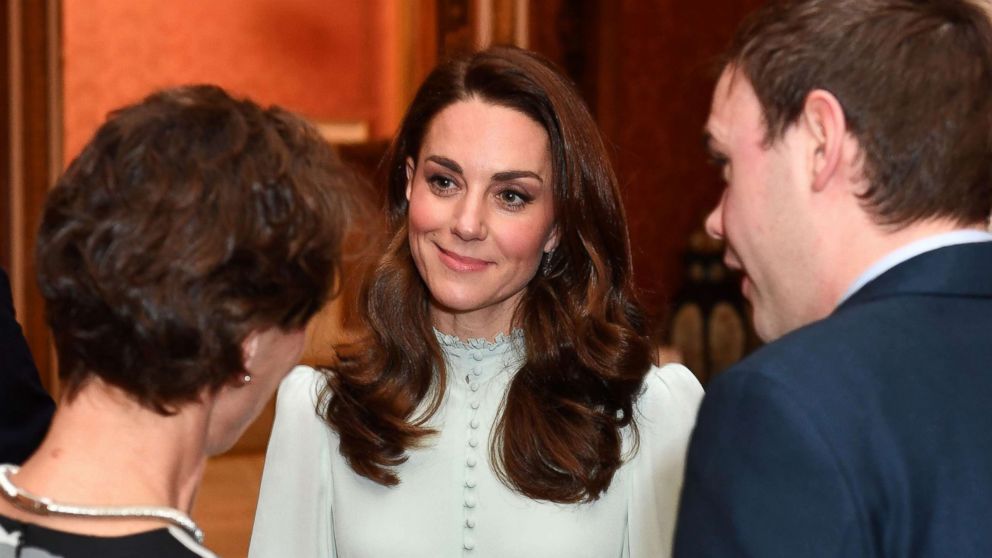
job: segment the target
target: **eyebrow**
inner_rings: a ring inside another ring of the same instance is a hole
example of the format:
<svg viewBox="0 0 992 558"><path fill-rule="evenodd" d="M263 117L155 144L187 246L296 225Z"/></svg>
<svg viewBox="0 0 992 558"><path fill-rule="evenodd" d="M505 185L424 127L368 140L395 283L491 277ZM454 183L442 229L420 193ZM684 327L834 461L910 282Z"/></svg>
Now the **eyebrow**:
<svg viewBox="0 0 992 558"><path fill-rule="evenodd" d="M513 170L495 173L492 177L492 180L499 182L511 181L516 179L525 178L533 178L543 184L543 179L537 174L531 171L521 170ZM431 161L459 174L464 174L462 167L453 160L446 157L435 155L426 157L426 161Z"/></svg>
<svg viewBox="0 0 992 558"><path fill-rule="evenodd" d="M462 167L454 161L446 157L436 155L432 155L426 158L427 161L431 161L436 163L447 168L452 171L459 174L464 174Z"/></svg>
<svg viewBox="0 0 992 558"><path fill-rule="evenodd" d="M531 171L515 170L517 171L508 171L496 173L492 177L494 181L501 182L510 181L522 178L533 178L542 183L543 185L543 179L537 174Z"/></svg>

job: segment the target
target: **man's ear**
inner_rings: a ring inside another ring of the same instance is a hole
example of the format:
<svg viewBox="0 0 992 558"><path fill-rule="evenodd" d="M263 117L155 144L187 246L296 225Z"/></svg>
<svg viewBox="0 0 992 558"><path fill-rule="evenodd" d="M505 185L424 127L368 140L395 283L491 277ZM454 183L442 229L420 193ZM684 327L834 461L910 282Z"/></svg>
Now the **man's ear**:
<svg viewBox="0 0 992 558"><path fill-rule="evenodd" d="M406 200L409 202L411 195L412 183L416 167L415 163L411 157L407 157L405 162L406 178L407 179L405 192Z"/></svg>
<svg viewBox="0 0 992 558"><path fill-rule="evenodd" d="M807 95L799 124L809 139L807 156L810 160L810 167L812 174L812 186L815 191L822 191L841 168L844 161L844 153L848 132L845 114L840 103L834 95L824 90L816 89Z"/></svg>

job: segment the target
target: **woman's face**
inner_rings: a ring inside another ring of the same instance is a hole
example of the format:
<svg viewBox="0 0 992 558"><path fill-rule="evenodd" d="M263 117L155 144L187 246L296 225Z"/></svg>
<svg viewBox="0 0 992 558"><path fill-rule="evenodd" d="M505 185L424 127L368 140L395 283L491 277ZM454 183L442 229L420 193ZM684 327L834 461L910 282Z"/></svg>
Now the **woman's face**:
<svg viewBox="0 0 992 558"><path fill-rule="evenodd" d="M418 160L407 159L407 184L409 244L417 267L430 292L436 325L448 318L468 319L491 325L489 335L508 330L512 314L529 281L537 274L543 254L556 246L552 178L548 135L542 126L519 111L470 98L447 107L432 120L423 139Z"/></svg>

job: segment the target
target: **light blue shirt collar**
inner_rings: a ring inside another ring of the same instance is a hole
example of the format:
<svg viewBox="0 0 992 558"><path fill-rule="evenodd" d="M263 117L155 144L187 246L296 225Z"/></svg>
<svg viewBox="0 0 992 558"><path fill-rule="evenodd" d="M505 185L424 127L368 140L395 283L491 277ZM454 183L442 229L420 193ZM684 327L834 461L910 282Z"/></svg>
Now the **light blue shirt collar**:
<svg viewBox="0 0 992 558"><path fill-rule="evenodd" d="M838 306L869 282L901 263L926 252L953 245L992 241L992 233L975 230L958 230L927 237L914 241L889 253L874 263L851 284L838 302Z"/></svg>

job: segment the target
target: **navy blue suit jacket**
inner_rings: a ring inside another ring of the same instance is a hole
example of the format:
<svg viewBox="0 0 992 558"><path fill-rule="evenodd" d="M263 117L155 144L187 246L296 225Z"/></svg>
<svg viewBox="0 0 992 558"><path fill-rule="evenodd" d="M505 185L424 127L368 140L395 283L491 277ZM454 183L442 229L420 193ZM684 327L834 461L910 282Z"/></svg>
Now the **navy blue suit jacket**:
<svg viewBox="0 0 992 558"><path fill-rule="evenodd" d="M5 271L0 268L0 463L20 463L34 451L47 431L54 408L52 400L42 387L31 354L15 316L9 282Z"/></svg>
<svg viewBox="0 0 992 558"><path fill-rule="evenodd" d="M992 242L945 247L907 260L864 286L827 318L798 330L766 346L716 378L709 387L691 440L675 542L677 557L992 557Z"/></svg>

